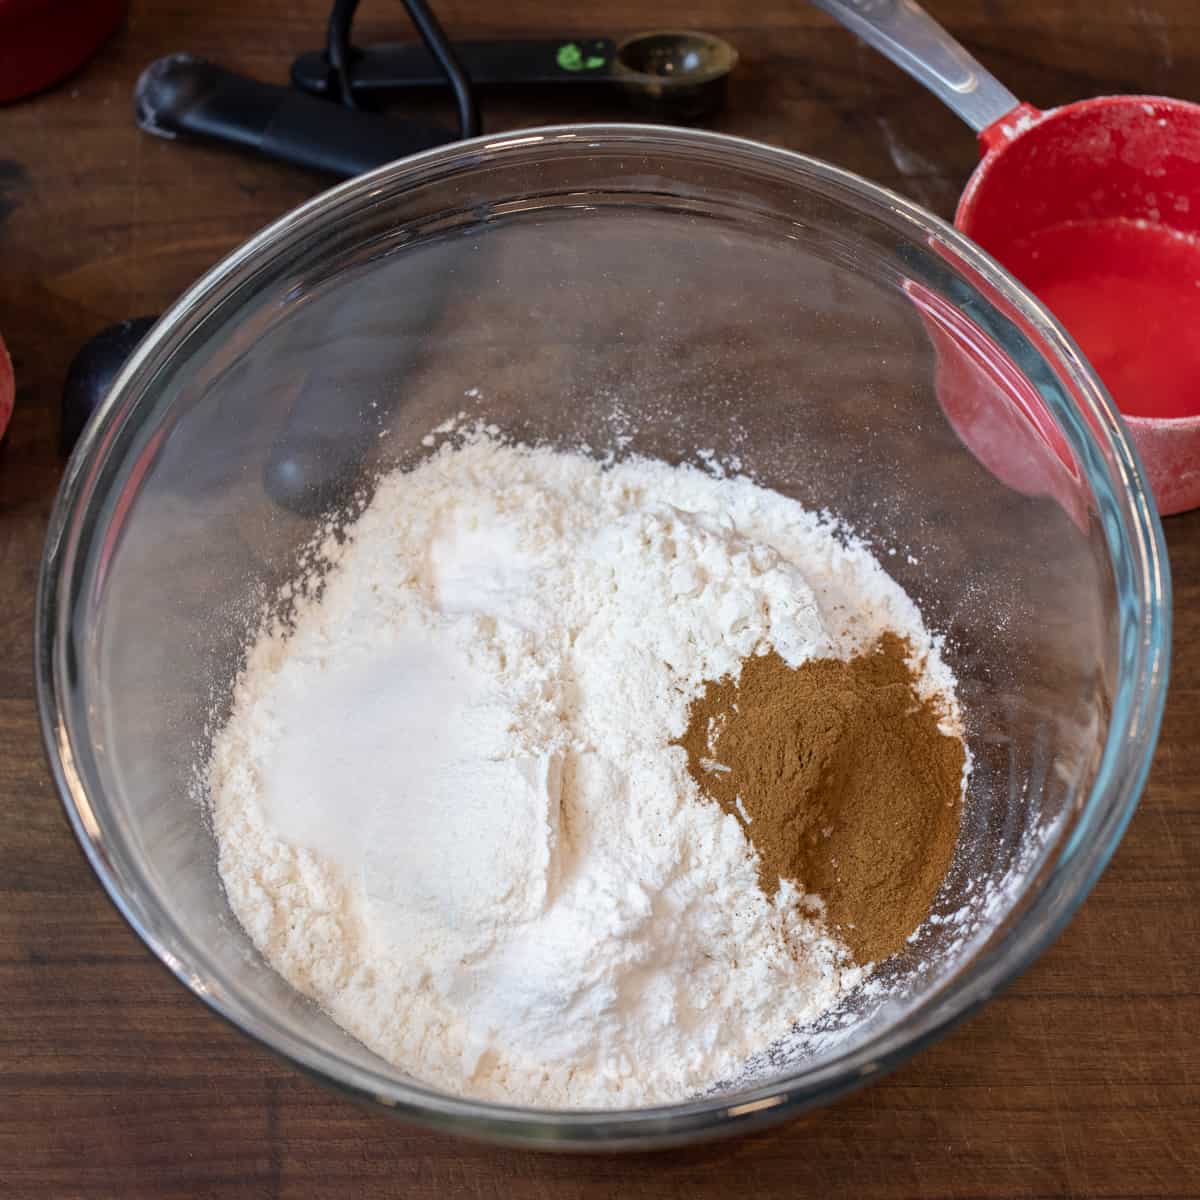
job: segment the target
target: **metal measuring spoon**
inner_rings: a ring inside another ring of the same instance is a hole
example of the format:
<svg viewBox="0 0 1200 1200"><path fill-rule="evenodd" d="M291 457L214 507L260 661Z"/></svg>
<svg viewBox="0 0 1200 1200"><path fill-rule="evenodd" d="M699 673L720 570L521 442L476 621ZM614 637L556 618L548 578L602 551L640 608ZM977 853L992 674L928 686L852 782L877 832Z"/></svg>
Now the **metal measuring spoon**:
<svg viewBox="0 0 1200 1200"><path fill-rule="evenodd" d="M737 50L723 39L697 31L662 30L638 33L619 41L609 38L468 41L455 44L455 49L473 85L489 89L579 85L620 91L636 106L661 117L692 119L715 111L723 103L727 78L738 62ZM426 47L415 43L383 44L357 49L350 83L353 94L368 101L415 89L445 89L445 76ZM292 83L304 92L324 96L333 94L334 79L324 51L304 53L292 66Z"/></svg>

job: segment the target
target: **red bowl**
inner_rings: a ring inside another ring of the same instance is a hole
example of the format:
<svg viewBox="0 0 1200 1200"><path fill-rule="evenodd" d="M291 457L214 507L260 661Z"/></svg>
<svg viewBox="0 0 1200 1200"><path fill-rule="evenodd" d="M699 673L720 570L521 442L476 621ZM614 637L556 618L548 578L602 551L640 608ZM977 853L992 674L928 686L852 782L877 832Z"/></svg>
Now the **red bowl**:
<svg viewBox="0 0 1200 1200"><path fill-rule="evenodd" d="M83 65L119 26L127 6L126 0L0 0L0 103L11 101L41 90L59 81Z"/></svg>

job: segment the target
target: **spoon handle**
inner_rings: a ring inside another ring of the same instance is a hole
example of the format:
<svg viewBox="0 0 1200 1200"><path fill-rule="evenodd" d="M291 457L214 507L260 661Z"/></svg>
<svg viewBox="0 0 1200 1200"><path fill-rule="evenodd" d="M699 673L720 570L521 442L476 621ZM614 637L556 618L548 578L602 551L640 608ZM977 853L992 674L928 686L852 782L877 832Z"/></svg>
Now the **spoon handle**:
<svg viewBox="0 0 1200 1200"><path fill-rule="evenodd" d="M987 71L913 0L810 0L896 64L932 92L976 132L986 128L1018 106L1018 99Z"/></svg>
<svg viewBox="0 0 1200 1200"><path fill-rule="evenodd" d="M170 140L185 135L222 141L305 167L344 177L357 175L398 158L455 140L456 134L429 122L401 121L369 113L355 112L284 87L239 75L190 54L177 53L154 60L143 72L135 88L135 117L141 130Z"/></svg>
<svg viewBox="0 0 1200 1200"><path fill-rule="evenodd" d="M484 87L559 84L614 83L615 42L607 37L551 40L502 40L457 42L455 48L472 83ZM369 96L407 89L446 89L446 77L428 50L419 43L382 44L356 49L351 78L353 91ZM299 89L313 94L326 95L331 91L330 71L324 50L302 54L292 65L292 81Z"/></svg>

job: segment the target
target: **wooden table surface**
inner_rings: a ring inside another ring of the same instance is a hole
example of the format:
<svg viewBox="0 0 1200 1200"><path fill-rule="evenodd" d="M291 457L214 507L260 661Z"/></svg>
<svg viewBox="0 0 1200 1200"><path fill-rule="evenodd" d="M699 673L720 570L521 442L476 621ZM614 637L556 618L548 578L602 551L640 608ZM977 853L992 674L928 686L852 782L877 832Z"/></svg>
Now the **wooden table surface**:
<svg viewBox="0 0 1200 1200"><path fill-rule="evenodd" d="M1080 915L1040 962L978 1017L880 1084L777 1131L711 1147L631 1158L549 1157L473 1145L364 1112L277 1062L208 1013L157 964L112 909L75 846L44 765L31 691L33 590L44 528L62 466L56 451L58 397L67 362L87 337L118 318L159 311L190 281L247 236L324 185L299 169L145 137L133 127L130 90L149 60L182 48L279 82L294 54L320 43L325 6L311 0L134 3L127 25L87 68L49 94L0 110L0 327L16 363L18 407L0 459L0 1195L7 1197L283 1197L332 1196L693 1197L707 1195L901 1197L1200 1197L1200 512L1166 521L1175 590L1173 680L1155 770L1126 838ZM441 0L437 7L454 35L629 32L646 23L712 29L736 43L743 60L717 127L815 154L894 187L947 216L974 160L973 138L933 98L799 0L663 0L650 15L632 0L552 12L529 0L480 4ZM1021 96L1043 106L1102 92L1141 91L1200 100L1200 11L1192 0L930 0L933 11ZM511 102L486 107L489 129L606 115L589 109ZM408 36L398 5L368 4L364 32Z"/></svg>

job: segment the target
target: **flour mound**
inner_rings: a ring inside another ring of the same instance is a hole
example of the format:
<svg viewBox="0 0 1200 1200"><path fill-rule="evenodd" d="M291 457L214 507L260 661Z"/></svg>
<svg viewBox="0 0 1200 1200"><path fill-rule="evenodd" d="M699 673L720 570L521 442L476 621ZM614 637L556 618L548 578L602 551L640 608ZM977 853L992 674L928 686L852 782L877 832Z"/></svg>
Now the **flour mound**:
<svg viewBox="0 0 1200 1200"><path fill-rule="evenodd" d="M703 682L738 673L743 657L773 649L792 666L815 656L852 654L890 629L909 639L929 690L952 696L952 683L914 605L861 544L827 519L749 481L639 458L605 466L584 455L515 446L480 433L443 446L414 470L387 476L341 547L318 599L302 600L288 629L266 625L250 650L228 721L216 737L207 777L222 878L235 915L272 966L365 1044L413 1078L458 1094L543 1107L626 1107L685 1099L738 1076L749 1058L832 1008L864 975L823 922L821 901L784 884L770 901L756 882L756 857L736 819L699 795L678 740Z"/></svg>

